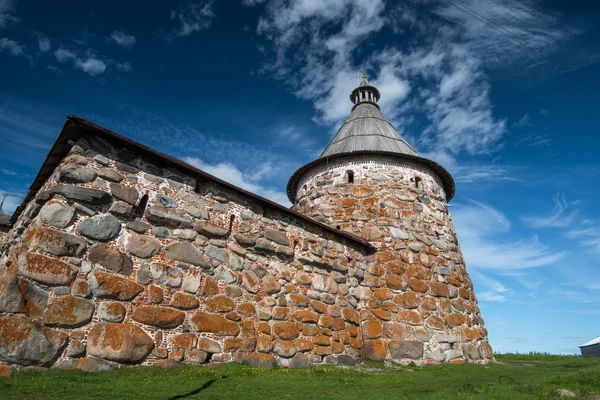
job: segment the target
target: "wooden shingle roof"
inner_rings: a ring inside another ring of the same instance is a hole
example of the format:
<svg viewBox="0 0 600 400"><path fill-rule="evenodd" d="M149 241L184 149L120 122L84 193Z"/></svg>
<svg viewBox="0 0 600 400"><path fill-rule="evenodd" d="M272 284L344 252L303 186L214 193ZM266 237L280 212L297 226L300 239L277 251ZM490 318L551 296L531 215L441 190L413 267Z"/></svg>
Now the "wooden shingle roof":
<svg viewBox="0 0 600 400"><path fill-rule="evenodd" d="M322 158L338 154L345 154L360 151L381 151L413 155L417 155L417 153L383 115L379 109L374 105L370 103L363 103L358 105L340 128L335 136L319 157Z"/></svg>
<svg viewBox="0 0 600 400"><path fill-rule="evenodd" d="M348 156L369 155L382 155L391 156L408 161L420 163L429 167L440 177L446 196L446 201L450 201L455 193L455 183L450 173L439 164L426 158L420 157L417 153L392 124L383 116L377 103L380 97L379 90L368 83L365 75L361 83L350 93L350 100L355 104L350 115L338 130L335 136L322 153L319 158L299 168L288 181L287 192L288 197L292 203L296 203L296 195L299 181L304 173L316 166L334 159Z"/></svg>

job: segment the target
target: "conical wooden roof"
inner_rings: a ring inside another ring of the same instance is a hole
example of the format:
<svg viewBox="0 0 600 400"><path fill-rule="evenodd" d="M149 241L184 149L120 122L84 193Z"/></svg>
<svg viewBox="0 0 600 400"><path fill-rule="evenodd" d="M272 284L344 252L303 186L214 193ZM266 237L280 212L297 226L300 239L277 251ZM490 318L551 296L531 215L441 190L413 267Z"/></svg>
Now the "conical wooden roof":
<svg viewBox="0 0 600 400"><path fill-rule="evenodd" d="M359 151L381 151L413 155L417 155L417 153L383 115L377 106L373 104L365 102L357 105L320 156L320 158L328 157L333 155L353 153Z"/></svg>

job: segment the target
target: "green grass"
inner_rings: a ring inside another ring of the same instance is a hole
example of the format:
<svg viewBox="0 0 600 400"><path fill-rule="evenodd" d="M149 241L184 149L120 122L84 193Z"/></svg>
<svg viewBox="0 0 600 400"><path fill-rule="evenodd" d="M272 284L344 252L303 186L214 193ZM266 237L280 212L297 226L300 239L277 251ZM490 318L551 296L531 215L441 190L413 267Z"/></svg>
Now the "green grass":
<svg viewBox="0 0 600 400"><path fill-rule="evenodd" d="M230 364L212 368L186 366L180 369L165 370L151 367L131 367L103 373L88 373L77 371L16 372L9 378L0 378L0 398L5 399L174 399L354 399L536 399L559 399L553 392L557 389L565 389L575 392L579 398L589 394L600 394L600 359L569 356L505 354L495 356L502 364L478 365L444 365L420 367L385 368L382 364L366 365L368 372L331 367L324 367L292 370L276 368L270 370L235 364Z"/></svg>

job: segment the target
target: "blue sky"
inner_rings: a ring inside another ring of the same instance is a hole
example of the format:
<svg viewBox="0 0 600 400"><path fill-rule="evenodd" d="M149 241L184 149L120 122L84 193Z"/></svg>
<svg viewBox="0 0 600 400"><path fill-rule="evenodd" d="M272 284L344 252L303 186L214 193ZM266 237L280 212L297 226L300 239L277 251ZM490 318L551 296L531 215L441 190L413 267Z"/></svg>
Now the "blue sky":
<svg viewBox="0 0 600 400"><path fill-rule="evenodd" d="M78 115L159 150L182 159L242 187L286 205L285 183L295 169L318 156L352 108L348 96L364 69L382 94L381 104L384 113L421 154L439 161L454 174L458 189L450 207L492 343L497 351L576 353L578 345L600 335L600 212L596 203L600 192L598 97L600 90L599 7L588 1L494 0L308 0L180 1L156 5L146 2L66 2L62 5L24 0L0 0L0 192L9 193L4 209L10 214L22 199L68 115Z"/></svg>

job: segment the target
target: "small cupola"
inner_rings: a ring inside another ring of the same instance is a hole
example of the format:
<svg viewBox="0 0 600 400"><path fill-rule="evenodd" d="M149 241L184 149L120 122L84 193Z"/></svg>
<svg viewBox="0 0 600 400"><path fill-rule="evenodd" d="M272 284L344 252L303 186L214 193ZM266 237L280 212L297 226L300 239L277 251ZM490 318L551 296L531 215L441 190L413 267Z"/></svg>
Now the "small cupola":
<svg viewBox="0 0 600 400"><path fill-rule="evenodd" d="M359 85L352 91L350 95L350 99L354 104L353 110L360 104L367 103L372 104L379 108L377 102L380 98L380 94L379 90L375 87L370 85L367 80L367 76L363 74L362 80Z"/></svg>

